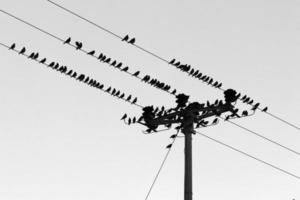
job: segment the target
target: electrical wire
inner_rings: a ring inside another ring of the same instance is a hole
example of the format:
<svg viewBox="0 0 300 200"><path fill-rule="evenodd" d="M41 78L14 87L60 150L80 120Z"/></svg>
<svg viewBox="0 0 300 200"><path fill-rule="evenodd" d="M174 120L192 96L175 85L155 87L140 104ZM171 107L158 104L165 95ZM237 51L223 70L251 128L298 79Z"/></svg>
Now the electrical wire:
<svg viewBox="0 0 300 200"><path fill-rule="evenodd" d="M295 174L287 171L272 164L268 162L262 160L245 152L242 151L234 147L224 143L220 141L206 135L197 131L196 133L197 133L202 136L215 142L220 144L237 152L242 154L255 160L269 166L270 167L286 174L293 177L298 179L299 180L300 180L300 176L298 176Z"/></svg>
<svg viewBox="0 0 300 200"><path fill-rule="evenodd" d="M10 46L9 46L5 44L0 42L0 45L10 50L12 50L16 52L17 53L19 53L19 55L23 55L23 56L27 57L30 56L25 53L21 54L20 54L18 50L14 49L10 49ZM133 105L137 106L141 108L145 108L144 107L136 103L131 103L127 101L125 102L127 102ZM49 66L46 62L42 63L40 61L36 60L33 61L39 62L38 63L46 66L49 67ZM73 73L80 74L76 72L77 71L72 70ZM104 92L105 92L104 90L100 89L101 90ZM126 100L122 99L124 101ZM118 99L120 99L119 97Z"/></svg>
<svg viewBox="0 0 300 200"><path fill-rule="evenodd" d="M159 176L159 174L160 174L163 167L164 166L167 159L173 146L173 144L174 144L177 137L179 133L179 132L178 130L176 136L173 140L171 144L171 146L168 150L162 162L156 175L151 185L147 194L145 198L145 200L147 200L150 195L151 192Z"/></svg>
<svg viewBox="0 0 300 200"><path fill-rule="evenodd" d="M124 38L107 29L102 26L101 26L96 23L91 21L84 17L70 10L65 7L54 2L50 0L46 0L50 3L58 7L75 16L93 25L98 28L99 28L116 37L119 39L120 39ZM134 46L139 49L151 55L168 64L169 64L169 61L166 59L136 44L132 44L132 46ZM271 112L267 112L265 113L272 117L298 130L300 130L300 128L292 123L289 122L275 115L270 113ZM216 88L224 91L226 90L221 88L220 88ZM260 110L262 110L261 108Z"/></svg>
<svg viewBox="0 0 300 200"><path fill-rule="evenodd" d="M245 127L230 120L225 120L226 119L220 116L219 118L220 118L240 128L263 139L276 145L282 147L280 148L284 148L284 149L289 151L299 156L300 154L300 153L286 146L281 144L266 137L254 131L250 130L250 129Z"/></svg>
<svg viewBox="0 0 300 200"><path fill-rule="evenodd" d="M234 124L234 125L239 127L245 130L246 130L251 133L257 135L257 136L262 138L266 140L283 148L289 151L298 155L300 155L300 153L287 147L276 142L259 134L254 132L254 131L249 130L249 129L235 123L230 121L230 123ZM0 10L2 12L24 23L46 34L60 41L64 42L64 40L36 26L11 14L2 10ZM88 53L89 52L81 49L80 50L86 53ZM75 48L76 48L76 46L71 44L68 44ZM132 75L131 73L127 72L128 73Z"/></svg>
<svg viewBox="0 0 300 200"><path fill-rule="evenodd" d="M12 14L2 10L0 10L0 11L17 20L39 31L55 39L76 49L76 45L74 45L70 43L65 43L65 40L51 33L50 32L36 26L31 23L28 22ZM134 73L131 73L127 71L124 71L120 68L116 68L115 66L115 69L119 69L120 71L125 73L140 80L145 83L149 84L152 86L154 85L149 82L143 81L143 79L139 77L134 75ZM166 92L170 94L175 95L170 90L166 90L156 86L154 86L162 91ZM76 50L84 53L89 55L89 52L90 51L85 50L82 48ZM98 57L94 55L90 55L91 56L97 59L98 59ZM152 77L152 79L154 79L161 83L163 83L163 82L160 81ZM167 86L165 85L169 86L169 85L164 83L164 85ZM109 66L109 63L108 64ZM171 87L170 88L171 90Z"/></svg>

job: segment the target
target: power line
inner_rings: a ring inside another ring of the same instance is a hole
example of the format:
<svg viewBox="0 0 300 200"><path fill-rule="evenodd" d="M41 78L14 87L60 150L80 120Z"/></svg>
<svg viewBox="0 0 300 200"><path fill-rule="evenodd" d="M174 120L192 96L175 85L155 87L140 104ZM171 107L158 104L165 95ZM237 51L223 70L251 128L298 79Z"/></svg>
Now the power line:
<svg viewBox="0 0 300 200"><path fill-rule="evenodd" d="M259 134L254 132L250 130L249 129L237 124L230 121L233 124L245 130L258 136L259 137L279 146L289 151L298 155L300 155L300 153L287 147L276 142ZM62 39L34 25L11 14L0 10L1 11L10 16L32 27L46 34L51 36L52 37L61 41L65 42L66 41ZM77 49L88 54L89 52L85 50L81 49ZM68 43L71 46L75 48L76 48L76 45L75 45ZM131 73L127 72L125 72L131 75L132 75ZM170 94L171 94L170 92L166 91L167 92Z"/></svg>
<svg viewBox="0 0 300 200"><path fill-rule="evenodd" d="M147 200L150 195L151 192L156 182L163 167L167 159L175 141L179 133L179 131L178 131L171 144L170 148L168 148L168 150L162 162L156 175L153 181L147 194L145 198L145 200Z"/></svg>
<svg viewBox="0 0 300 200"><path fill-rule="evenodd" d="M272 164L268 162L262 160L249 154L231 146L220 141L206 135L202 133L198 132L195 133L199 133L198 134L209 139L224 146L233 150L244 155L253 159L266 165L284 173L300 180L300 177L292 173L287 171Z"/></svg>
<svg viewBox="0 0 300 200"><path fill-rule="evenodd" d="M77 17L93 25L98 28L99 28L116 37L119 39L123 39L124 38L120 36L107 29L102 26L98 25L97 23L93 22L82 16L70 10L65 7L54 2L50 0L46 0L50 3L56 6ZM132 45L145 52L151 55L168 64L170 64L170 61L144 48L136 44L132 44ZM300 130L300 128L297 126L275 115L270 113L271 112L265 112L270 116L278 120L279 120L287 125L288 125L298 130ZM216 89L219 89L223 91L225 90L220 87ZM207 79L210 76L205 75ZM186 72L188 72L187 70ZM261 108L260 110L262 110Z"/></svg>
<svg viewBox="0 0 300 200"><path fill-rule="evenodd" d="M129 101L131 98L128 100L116 96L106 89L107 90L103 89L104 85L94 79L93 79L88 76L83 75L85 74L80 74L79 76L79 73L72 69L68 69L68 67L63 65L59 65L58 63L53 62L49 62L47 65L46 58L39 60L32 58L32 59L40 64L50 67L51 65L51 63L56 64L56 67L52 66L51 68L56 70L67 75L72 78L79 80L79 78L80 76L85 78L86 82L85 80L84 83L88 84L88 85L101 90L102 91L110 94L131 104L137 106L141 108L143 108L144 107L136 103L137 99L136 97L135 100L136 98L135 102L129 102ZM12 48L9 46L0 42L0 45L10 50L12 50L16 52L20 55L30 58L30 55L25 53L25 49L24 47L24 52L22 53L14 48ZM37 55L33 53L32 53L31 55ZM112 88L110 85L108 88ZM115 89L117 91L121 91L116 89ZM83 81L84 80L80 81L83 82Z"/></svg>
<svg viewBox="0 0 300 200"><path fill-rule="evenodd" d="M225 120L225 118L221 117L220 118L242 129L263 139L283 148L293 153L298 155L299 157L300 153L286 146L279 143L264 136L241 125L229 120Z"/></svg>
<svg viewBox="0 0 300 200"><path fill-rule="evenodd" d="M171 90L170 92L171 87L170 85L163 83L165 82L160 81L157 79L152 77L152 79L149 75L145 75L144 78L141 78L136 75L135 74L128 71L129 67L128 66L124 67L127 68L126 71L120 67L116 67L115 65L115 69L119 69L119 71L123 72L142 81L143 82L151 85L161 90L170 94L175 95L176 89L173 89L172 93ZM71 42L66 43L65 40L51 33L50 32L36 26L22 19L17 17L14 15L2 10L0 10L2 12L23 23L53 38L70 46L71 46L79 51L84 52L84 53L93 57L97 59L99 59L100 58L94 55L95 54L90 54L90 51L86 50L85 50L82 48L78 49L76 45L69 43ZM112 61L113 59L104 55L102 55L108 58ZM109 63L105 61L102 61L110 65L112 65L112 63ZM163 88L160 87L161 84L163 84ZM124 64L121 62L117 63L120 64ZM143 79L146 78L147 78L147 80Z"/></svg>

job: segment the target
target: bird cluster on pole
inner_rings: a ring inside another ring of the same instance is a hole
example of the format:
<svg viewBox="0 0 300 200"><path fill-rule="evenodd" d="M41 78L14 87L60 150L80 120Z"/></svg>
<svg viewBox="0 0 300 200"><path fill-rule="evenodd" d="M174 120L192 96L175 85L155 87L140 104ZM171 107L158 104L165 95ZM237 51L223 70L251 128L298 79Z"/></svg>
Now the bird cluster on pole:
<svg viewBox="0 0 300 200"><path fill-rule="evenodd" d="M117 89L112 87L113 86L108 86L107 88L102 84L96 80L84 74L80 74L76 72L76 71L72 69L68 69L68 67L64 65L61 65L57 62L52 61L47 64L47 58L43 58L39 60L39 53L37 52L33 52L28 55L28 59L29 58L38 62L42 64L66 75L77 80L77 81L82 82L90 86L101 90L108 93L113 96L128 102L132 104L137 104L137 97L134 97L131 95L126 96L126 94ZM16 45L14 42L8 49L16 51L20 54L25 56L26 49L24 46L20 51L16 50L15 49Z"/></svg>
<svg viewBox="0 0 300 200"><path fill-rule="evenodd" d="M101 52L97 57L96 55L96 51L94 50L89 50L91 51L86 51L87 55L89 55L95 58L96 58L101 62L105 63L114 68L131 75L132 76L139 79L143 82L169 93L175 95L175 94L177 90L175 89L174 88L171 92L171 87L170 85L158 80L157 78L154 78L149 75L146 75L142 78L139 76L141 72L137 71L133 73L129 72L129 66L124 66L124 64L108 56ZM83 46L82 42L76 41L75 42L73 46L71 43L71 36L64 41L64 44L68 44L74 47L75 49L84 51L85 52L82 48Z"/></svg>

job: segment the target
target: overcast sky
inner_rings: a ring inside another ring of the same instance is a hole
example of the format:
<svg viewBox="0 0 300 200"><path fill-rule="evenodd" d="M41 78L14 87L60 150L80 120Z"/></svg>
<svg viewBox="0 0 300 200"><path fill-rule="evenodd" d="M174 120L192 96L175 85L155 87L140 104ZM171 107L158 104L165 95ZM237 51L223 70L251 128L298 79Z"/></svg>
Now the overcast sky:
<svg viewBox="0 0 300 200"><path fill-rule="evenodd" d="M119 119L125 113L131 116L142 114L141 109L45 67L1 46L0 92L0 199L11 200L112 200L121 199L140 200L144 199L166 152L165 146L171 142L170 135L174 134L175 130L149 135L141 133L146 128L139 125L127 126ZM153 1L135 0L88 0L84 1L56 0L61 4L119 35L129 35L136 38L136 43L169 60L176 58L223 82L224 88L233 88L252 97L260 103L269 107L269 111L299 126L300 98L299 90L300 54L300 2L296 0L248 0L193 0L185 1L173 0ZM300 180L285 174L196 134L193 139L193 165L194 199L221 200L283 200L300 199ZM50 4L45 0L0 0L1 8L59 37L82 41L85 49L104 53L129 65L131 71L139 70L167 83L190 96L192 101L203 102L223 98L223 93L189 77L176 69ZM112 86L139 97L139 104L171 107L176 105L174 97L143 83L88 56L0 12L1 36L0 42L9 45L15 42L18 50L25 46L29 52L38 51L40 55L93 77L107 86ZM202 132L295 174L300 176L300 157L228 123L222 121L218 126L202 129ZM150 196L150 200L183 200L183 138L178 138ZM291 148L300 151L300 131L290 127L258 111L253 117L234 120L238 123Z"/></svg>

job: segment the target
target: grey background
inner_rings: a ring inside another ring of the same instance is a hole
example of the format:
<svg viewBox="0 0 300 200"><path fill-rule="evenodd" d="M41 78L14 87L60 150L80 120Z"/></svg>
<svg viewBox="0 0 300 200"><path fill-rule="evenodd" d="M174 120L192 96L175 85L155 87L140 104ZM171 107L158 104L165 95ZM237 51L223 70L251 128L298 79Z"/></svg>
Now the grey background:
<svg viewBox="0 0 300 200"><path fill-rule="evenodd" d="M7 200L41 200L126 199L137 200L144 199L166 151L165 147L170 141L169 137L174 131L148 135L141 134L145 127L124 125L119 119L125 112L133 116L141 114L140 109L53 71L4 48L0 48L1 57L0 80L0 198ZM253 97L258 101L269 106L271 112L299 125L299 96L300 1L284 0L257 1L210 0L185 1L97 0L79 1L56 1L120 35L128 34L137 38L136 43L169 59L175 57L196 67L200 70L223 82L225 88L234 88ZM271 200L300 199L300 181L199 136L193 138L194 178L194 199ZM84 49L95 49L127 63L133 71L138 69L168 83L191 96L191 100L204 101L223 97L222 93L188 77L179 71L128 45L42 0L19 1L15 0L0 0L1 9L8 11L60 37L83 41ZM128 94L137 95L141 105L174 106L175 98L112 69L5 15L0 12L1 42L7 44L16 43L18 49L25 45L29 51L38 51L42 55L97 78L101 82L121 89ZM296 174L300 176L300 158L223 121L218 126L200 130L202 132ZM183 139L178 139L149 199L183 199ZM300 132L259 112L255 116L234 121L299 151Z"/></svg>

